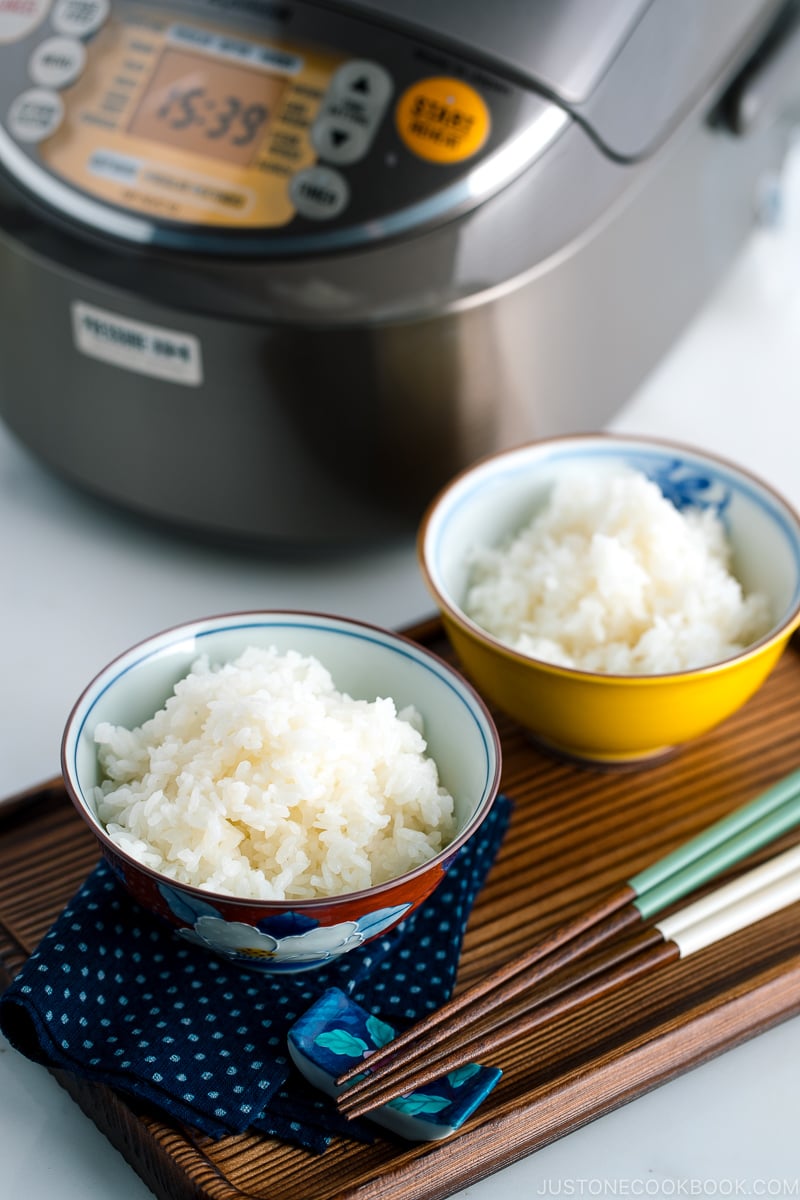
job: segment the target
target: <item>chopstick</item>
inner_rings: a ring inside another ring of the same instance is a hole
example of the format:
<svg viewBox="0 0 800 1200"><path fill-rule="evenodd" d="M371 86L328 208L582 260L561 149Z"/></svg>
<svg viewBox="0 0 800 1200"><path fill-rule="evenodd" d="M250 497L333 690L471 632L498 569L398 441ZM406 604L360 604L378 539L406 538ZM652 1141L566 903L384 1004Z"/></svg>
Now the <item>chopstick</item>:
<svg viewBox="0 0 800 1200"><path fill-rule="evenodd" d="M339 1109L351 1119L362 1115L445 1074L532 1031L540 1026L667 964L687 957L800 900L800 846L794 847L659 921L620 948L606 947L602 962L568 985L558 985L540 998L542 1002L522 1017L516 1017L437 1058L376 1080L369 1075L337 1096Z"/></svg>
<svg viewBox="0 0 800 1200"><path fill-rule="evenodd" d="M402 1063L429 1056L435 1046L453 1036L452 1018L468 1009L470 1025L530 989L557 970L659 912L800 823L800 769L786 777L608 893L596 904L545 935L526 951L459 994L441 1008L403 1032L369 1058L370 1084ZM337 1087L351 1082L363 1072L363 1064L356 1064L338 1077ZM365 1080L347 1090L348 1099L367 1084Z"/></svg>

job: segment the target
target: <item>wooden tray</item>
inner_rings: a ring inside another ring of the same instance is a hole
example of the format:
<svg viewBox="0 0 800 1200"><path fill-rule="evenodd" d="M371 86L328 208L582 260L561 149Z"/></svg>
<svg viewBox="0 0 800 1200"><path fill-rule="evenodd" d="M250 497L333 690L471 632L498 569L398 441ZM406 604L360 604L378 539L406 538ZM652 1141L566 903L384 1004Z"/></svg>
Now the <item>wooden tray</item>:
<svg viewBox="0 0 800 1200"><path fill-rule="evenodd" d="M505 1070L500 1083L459 1135L442 1143L411 1146L380 1136L372 1147L337 1138L322 1158L263 1137L241 1135L214 1142L136 1106L109 1090L58 1072L55 1076L162 1200L290 1200L313 1195L316 1200L433 1200L450 1194L800 1011L800 906L794 906L710 949L557 1022L486 1059ZM604 773L575 767L543 755L507 719L497 718L504 746L503 790L516 802L511 828L470 922L459 975L459 988L521 950L528 941L755 794L800 763L800 658L793 644L763 689L733 719L673 759L640 772ZM68 802L59 780L9 799L0 809L0 966L8 979L19 967L97 860L95 844ZM453 657L436 621L410 631L413 636L445 657Z"/></svg>

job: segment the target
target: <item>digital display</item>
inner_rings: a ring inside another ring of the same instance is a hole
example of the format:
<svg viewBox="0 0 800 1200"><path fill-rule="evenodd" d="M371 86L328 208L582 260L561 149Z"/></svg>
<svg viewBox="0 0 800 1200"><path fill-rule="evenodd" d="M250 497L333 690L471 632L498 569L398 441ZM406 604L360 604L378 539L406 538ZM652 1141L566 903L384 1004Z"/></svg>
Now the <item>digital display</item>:
<svg viewBox="0 0 800 1200"><path fill-rule="evenodd" d="M209 56L168 48L162 54L150 83L128 128L129 134L244 167L248 165L262 143L286 85L284 77Z"/></svg>

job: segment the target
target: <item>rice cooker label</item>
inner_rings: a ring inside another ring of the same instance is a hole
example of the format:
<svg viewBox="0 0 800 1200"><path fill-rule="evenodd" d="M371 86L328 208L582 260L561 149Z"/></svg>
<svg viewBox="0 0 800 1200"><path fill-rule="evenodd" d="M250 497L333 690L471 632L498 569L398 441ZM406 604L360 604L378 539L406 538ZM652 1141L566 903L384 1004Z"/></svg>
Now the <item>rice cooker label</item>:
<svg viewBox="0 0 800 1200"><path fill-rule="evenodd" d="M419 157L435 163L452 164L468 159L480 150L488 137L491 122L488 108L478 92L460 80L448 77L432 77L417 82L410 86L399 99L395 114L398 133L408 148Z"/></svg>
<svg viewBox="0 0 800 1200"><path fill-rule="evenodd" d="M87 356L123 369L189 386L199 386L203 380L201 350L199 340L194 336L183 332L144 323L80 302L73 302L72 307L73 334L76 348Z"/></svg>
<svg viewBox="0 0 800 1200"><path fill-rule="evenodd" d="M22 39L35 29L47 14L50 8L50 0L0 0L0 44L13 42Z"/></svg>

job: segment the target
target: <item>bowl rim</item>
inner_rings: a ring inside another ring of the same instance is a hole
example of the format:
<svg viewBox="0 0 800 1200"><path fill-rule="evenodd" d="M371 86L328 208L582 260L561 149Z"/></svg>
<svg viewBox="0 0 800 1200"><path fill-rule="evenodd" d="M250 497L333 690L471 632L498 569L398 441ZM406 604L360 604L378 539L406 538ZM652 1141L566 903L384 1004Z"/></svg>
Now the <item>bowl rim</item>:
<svg viewBox="0 0 800 1200"><path fill-rule="evenodd" d="M441 656L401 632L355 618L313 610L280 608L238 610L206 616L169 626L134 643L114 657L89 680L72 706L62 734L60 753L62 775L68 796L81 818L107 851L153 881L212 903L273 913L325 909L373 900L449 863L487 818L499 793L502 769L502 748L500 736L489 707L469 680ZM133 656L159 643L192 636L198 631L213 632L229 620L233 628L246 624L246 618L319 619L328 631L374 634L393 651L403 653L436 674L456 692L461 692L481 730L486 748L488 772L479 803L462 830L438 853L412 869L366 889L304 899L267 900L220 892L176 880L140 862L111 838L83 799L73 767L74 753L94 702L106 689L98 690L105 680L107 688L118 675L118 667Z"/></svg>
<svg viewBox="0 0 800 1200"><path fill-rule="evenodd" d="M612 683L643 687L718 674L748 661L773 645L789 638L800 625L800 597L764 635L738 653L697 667L665 672L639 674L595 671L553 663L518 650L491 634L468 616L439 586L430 565L430 540L434 525L449 500L471 476L483 474L491 464L522 457L539 449L546 450L560 444L567 449L584 445L619 445L620 450L642 448L686 455L722 469L766 494L787 517L787 526L793 527L798 551L798 572L800 576L800 514L793 504L756 473L728 458L692 444L658 436L597 431L552 436L529 440L482 456L460 470L439 489L426 506L417 529L416 550L419 569L444 618L448 619L469 637L520 666L533 666L545 673L570 679Z"/></svg>

